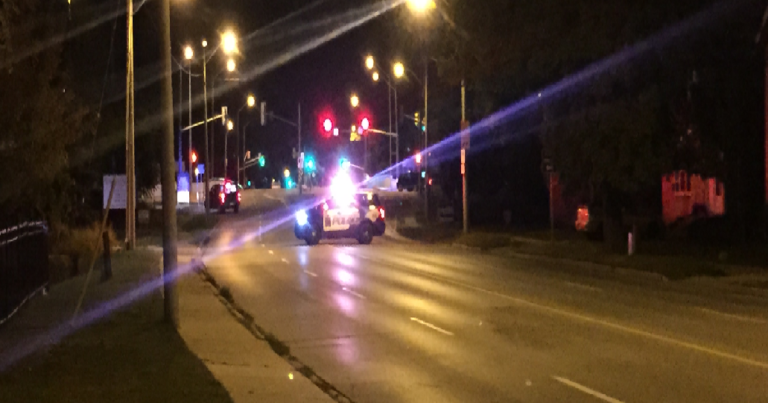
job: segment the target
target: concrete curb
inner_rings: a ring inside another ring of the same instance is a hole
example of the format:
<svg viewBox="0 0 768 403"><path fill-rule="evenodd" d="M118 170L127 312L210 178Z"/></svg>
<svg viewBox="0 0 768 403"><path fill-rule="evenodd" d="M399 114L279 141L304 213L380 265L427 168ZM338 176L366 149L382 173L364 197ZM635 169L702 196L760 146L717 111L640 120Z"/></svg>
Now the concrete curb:
<svg viewBox="0 0 768 403"><path fill-rule="evenodd" d="M339 403L354 403L350 398L345 395L334 386L320 376L312 369L295 356L291 355L289 347L270 333L266 331L255 323L255 318L237 304L233 297L229 293L229 298L225 297L226 292L222 292L226 287L220 285L216 280L208 271L204 263L201 258L196 270L203 281L210 285L216 296L219 300L227 309L233 317L251 333L257 339L266 341L275 353L282 358L298 372L301 374L332 399ZM198 249L201 253L202 258L202 250Z"/></svg>

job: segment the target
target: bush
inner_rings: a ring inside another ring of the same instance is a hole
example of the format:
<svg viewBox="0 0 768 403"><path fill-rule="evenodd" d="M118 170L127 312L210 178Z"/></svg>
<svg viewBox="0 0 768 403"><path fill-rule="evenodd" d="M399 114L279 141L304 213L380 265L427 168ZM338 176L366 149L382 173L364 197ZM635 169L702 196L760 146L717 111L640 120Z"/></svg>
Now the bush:
<svg viewBox="0 0 768 403"><path fill-rule="evenodd" d="M102 240L100 232L101 226L101 222L93 222L89 227L72 229L61 227L59 228L51 241L51 249L54 254L61 254L73 256L85 256L90 255L102 245ZM110 240L110 245L117 245L117 237L111 226L107 226L106 230Z"/></svg>

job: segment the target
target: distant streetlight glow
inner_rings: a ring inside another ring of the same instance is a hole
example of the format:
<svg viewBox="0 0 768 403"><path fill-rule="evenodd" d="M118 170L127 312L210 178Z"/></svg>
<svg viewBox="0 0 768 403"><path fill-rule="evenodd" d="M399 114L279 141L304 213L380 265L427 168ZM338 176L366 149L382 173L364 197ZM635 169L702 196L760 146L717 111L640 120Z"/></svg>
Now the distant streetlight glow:
<svg viewBox="0 0 768 403"><path fill-rule="evenodd" d="M368 70L372 70L374 68L375 64L375 62L373 56L367 56L365 63L366 67Z"/></svg>
<svg viewBox="0 0 768 403"><path fill-rule="evenodd" d="M237 52L237 38L233 31L226 31L222 36L222 49L224 53L228 55Z"/></svg>
<svg viewBox="0 0 768 403"><path fill-rule="evenodd" d="M400 78L404 76L405 72L405 68L403 64L404 63L398 62L394 64L393 71L396 78Z"/></svg>
<svg viewBox="0 0 768 403"><path fill-rule="evenodd" d="M359 105L359 101L360 103L359 97L356 95L352 95L350 99L351 106L356 109Z"/></svg>
<svg viewBox="0 0 768 403"><path fill-rule="evenodd" d="M378 72L374 72L372 76L374 82L378 82L380 78L380 76Z"/></svg>
<svg viewBox="0 0 768 403"><path fill-rule="evenodd" d="M436 9L436 4L434 0L407 0L408 5L411 10L415 12L422 13L432 9Z"/></svg>
<svg viewBox="0 0 768 403"><path fill-rule="evenodd" d="M236 68L236 63L233 59L229 59L227 63L227 70L230 72L234 72Z"/></svg>
<svg viewBox="0 0 768 403"><path fill-rule="evenodd" d="M289 169L285 169L284 172L284 176L285 178L289 178L290 176L290 171Z"/></svg>
<svg viewBox="0 0 768 403"><path fill-rule="evenodd" d="M256 102L256 100L254 96L253 95L249 95L247 99L247 104L249 108L251 108L255 106Z"/></svg>
<svg viewBox="0 0 768 403"><path fill-rule="evenodd" d="M234 124L232 120L229 120L227 123L227 129L228 131L232 131L234 128Z"/></svg>
<svg viewBox="0 0 768 403"><path fill-rule="evenodd" d="M202 42L202 46L205 48L206 48L208 44L207 40L203 40Z"/></svg>
<svg viewBox="0 0 768 403"><path fill-rule="evenodd" d="M184 50L184 56L186 60L192 60L194 56L194 51L192 47L190 46L186 46Z"/></svg>

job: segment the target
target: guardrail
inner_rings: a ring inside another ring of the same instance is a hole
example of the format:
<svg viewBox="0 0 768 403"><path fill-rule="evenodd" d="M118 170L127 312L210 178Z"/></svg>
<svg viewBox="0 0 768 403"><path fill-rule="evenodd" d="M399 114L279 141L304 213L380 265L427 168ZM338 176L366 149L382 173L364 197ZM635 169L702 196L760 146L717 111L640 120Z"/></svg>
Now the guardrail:
<svg viewBox="0 0 768 403"><path fill-rule="evenodd" d="M48 256L48 229L45 222L27 222L0 229L0 326L17 312L20 307L30 298L47 286L49 279Z"/></svg>

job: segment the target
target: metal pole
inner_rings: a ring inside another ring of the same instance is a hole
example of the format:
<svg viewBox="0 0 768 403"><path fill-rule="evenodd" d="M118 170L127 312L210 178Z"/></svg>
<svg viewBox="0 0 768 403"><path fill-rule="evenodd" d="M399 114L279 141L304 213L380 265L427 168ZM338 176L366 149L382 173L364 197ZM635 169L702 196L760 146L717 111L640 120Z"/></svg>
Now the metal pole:
<svg viewBox="0 0 768 403"><path fill-rule="evenodd" d="M389 128L388 132L392 134L392 92L393 88L388 82L388 98L389 120ZM391 135L389 138L389 166L393 166L393 159L392 161L393 152L392 147L393 143Z"/></svg>
<svg viewBox="0 0 768 403"><path fill-rule="evenodd" d="M135 246L135 163L134 104L134 42L133 33L134 29L133 22L133 0L127 0L127 66L126 89L126 197L126 241L128 250L133 250Z"/></svg>
<svg viewBox="0 0 768 403"><path fill-rule="evenodd" d="M237 183L242 184L240 173L240 162L241 158L240 135L241 132L240 127L240 114L243 108L238 111L236 125L236 138L237 142L236 159L236 179Z"/></svg>
<svg viewBox="0 0 768 403"><path fill-rule="evenodd" d="M227 125L224 129L225 134L224 135L224 178L227 178L228 158L228 142L229 130L229 126Z"/></svg>
<svg viewBox="0 0 768 403"><path fill-rule="evenodd" d="M163 69L163 84L161 92L161 108L163 119L163 133L161 163L161 174L163 221L163 262L164 284L164 318L166 322L176 326L178 322L177 296L175 292L175 280L174 275L177 264L177 246L176 195L173 147L174 147L172 77L170 21L170 0L164 0L160 3L161 45L161 61Z"/></svg>
<svg viewBox="0 0 768 403"><path fill-rule="evenodd" d="M206 214L210 214L210 204L208 198L208 194L210 183L210 178L209 147L208 124L207 93L207 71L206 48L203 46L203 72L204 94L204 105L205 103L204 112L204 140L205 144L204 149L204 159L206 167L204 173L204 186L203 195L205 203L205 210Z"/></svg>
<svg viewBox="0 0 768 403"><path fill-rule="evenodd" d="M297 123L298 141L297 164L298 167L298 159L300 158L302 150L301 147L301 105L299 102L298 107L298 116ZM298 181L299 193L301 195L303 191L302 187L303 171L303 167L299 167Z"/></svg>
<svg viewBox="0 0 768 403"><path fill-rule="evenodd" d="M425 62L424 98L425 105L424 124L424 148L423 157L425 173L426 173L424 197L425 201L425 211L426 221L429 222L429 189L428 182L429 178L428 167L429 156L428 145L429 142L428 137L428 77L429 79L428 71L429 59L426 57Z"/></svg>
<svg viewBox="0 0 768 403"><path fill-rule="evenodd" d="M399 122L400 114L398 108L398 100L397 91L396 87L393 87L394 97L394 101L395 117L394 121L395 125L395 135L396 133L395 142L395 151L396 177L399 178Z"/></svg>
<svg viewBox="0 0 768 403"><path fill-rule="evenodd" d="M189 126L193 125L192 124L192 88L191 81L192 75L192 63L190 60L189 66L188 95L189 117ZM192 176L193 172L192 165L192 158L191 158L193 150L192 141L192 129L189 129L188 134L188 147L189 151L188 156L188 171L190 178L190 185L192 182ZM191 185L190 190L191 192Z"/></svg>
<svg viewBox="0 0 768 403"><path fill-rule="evenodd" d="M211 140L211 150L210 159L211 157L210 163L211 175L215 176L215 140L216 124L212 125ZM216 75L212 82L212 109L211 111L214 116L216 116L216 106L215 101L216 95L215 91L216 81Z"/></svg>
<svg viewBox="0 0 768 403"><path fill-rule="evenodd" d="M183 70L181 65L179 65L179 111L178 115L179 119L178 126L178 166L178 171L180 175L183 170L182 145L183 133L181 129L183 128L182 115L183 117L183 80Z"/></svg>
<svg viewBox="0 0 768 403"><path fill-rule="evenodd" d="M466 150L462 149L462 159L461 164L463 165L462 176L462 195L463 217L463 232L468 234L469 219L468 221L469 213L468 209L467 186L466 163ZM462 79L461 96L461 103L462 111L461 109L463 127L466 124L466 100L466 92L465 81ZM462 127L463 130L468 130L468 128L466 129Z"/></svg>
<svg viewBox="0 0 768 403"><path fill-rule="evenodd" d="M550 232L550 241L554 241L555 237L554 230L554 212L553 189L553 176L551 170L548 174L549 186L549 198Z"/></svg>

